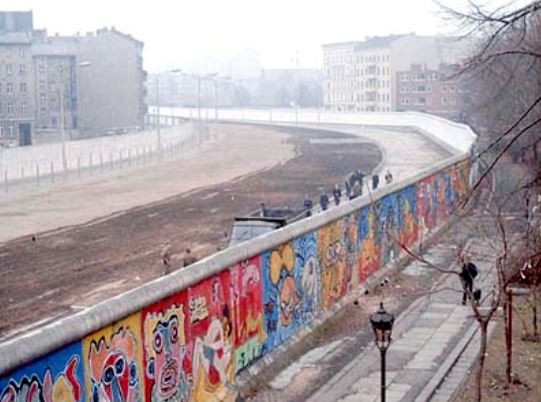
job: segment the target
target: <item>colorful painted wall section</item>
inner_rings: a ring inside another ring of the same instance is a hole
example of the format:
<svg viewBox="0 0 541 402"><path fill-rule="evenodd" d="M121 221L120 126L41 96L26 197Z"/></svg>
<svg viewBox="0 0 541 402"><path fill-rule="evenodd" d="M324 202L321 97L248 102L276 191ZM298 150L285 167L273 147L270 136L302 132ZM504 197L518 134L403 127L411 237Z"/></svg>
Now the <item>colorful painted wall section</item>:
<svg viewBox="0 0 541 402"><path fill-rule="evenodd" d="M85 400L85 390L83 368L83 361L81 353L81 342L76 342L17 370L8 376L0 378L0 402L42 402L63 401L72 402Z"/></svg>
<svg viewBox="0 0 541 402"><path fill-rule="evenodd" d="M42 402L89 401L93 402L188 401L192 402L234 400L234 380L240 372L312 323L315 318L353 291L372 274L397 256L403 247L407 247L449 218L461 204L468 191L469 163L461 162L445 170L424 178L339 219L223 270L186 289L181 289L176 293L53 353L16 370L0 379L0 402Z"/></svg>

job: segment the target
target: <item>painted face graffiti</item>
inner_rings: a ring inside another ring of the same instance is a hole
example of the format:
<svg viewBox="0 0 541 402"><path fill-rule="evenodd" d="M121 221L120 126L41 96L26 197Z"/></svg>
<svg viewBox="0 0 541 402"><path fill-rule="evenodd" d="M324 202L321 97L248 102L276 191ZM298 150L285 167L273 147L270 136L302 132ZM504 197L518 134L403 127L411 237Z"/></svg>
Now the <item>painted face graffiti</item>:
<svg viewBox="0 0 541 402"><path fill-rule="evenodd" d="M74 402L80 400L82 387L77 378L75 372L79 360L79 356L73 356L69 361L64 372L58 375L54 381L50 369L46 370L42 381L35 375L29 379L25 377L18 383L12 380L5 388L0 397L0 402L54 402L58 401L67 402Z"/></svg>
<svg viewBox="0 0 541 402"><path fill-rule="evenodd" d="M136 346L134 336L132 332L123 328L120 331L112 336L110 347L107 346L104 337L97 342L92 341L90 348L89 361L92 385L91 390L91 401L96 402L136 402L140 400L140 396L138 388L138 374L135 359Z"/></svg>
<svg viewBox="0 0 541 402"><path fill-rule="evenodd" d="M193 368L195 376L194 393L194 401L222 400L227 391L225 384L232 379L233 369L231 362L232 345L227 333L228 329L227 325L215 316L212 320L204 337L200 338L196 338L193 356Z"/></svg>
<svg viewBox="0 0 541 402"><path fill-rule="evenodd" d="M182 362L185 354L184 316L182 306L174 305L163 313L149 314L145 320L145 349L147 357L147 377L154 379L152 401L163 401L173 399L177 401L185 401L188 397L188 386L185 374L182 367Z"/></svg>
<svg viewBox="0 0 541 402"><path fill-rule="evenodd" d="M280 323L285 326L289 325L293 320L295 311L300 302L300 298L297 292L296 288L295 281L292 276L287 275L284 280L280 292Z"/></svg>

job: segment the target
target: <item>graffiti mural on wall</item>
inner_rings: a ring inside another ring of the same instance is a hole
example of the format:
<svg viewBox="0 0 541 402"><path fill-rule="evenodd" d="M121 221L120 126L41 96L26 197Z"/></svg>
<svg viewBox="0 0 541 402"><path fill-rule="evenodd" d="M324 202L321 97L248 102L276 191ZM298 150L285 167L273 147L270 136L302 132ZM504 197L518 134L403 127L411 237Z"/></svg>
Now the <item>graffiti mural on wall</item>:
<svg viewBox="0 0 541 402"><path fill-rule="evenodd" d="M378 215L381 244L380 259L380 265L384 266L394 259L400 250L397 240L398 236L398 214L399 210L397 193L393 193L386 196L379 201Z"/></svg>
<svg viewBox="0 0 541 402"><path fill-rule="evenodd" d="M163 300L144 309L142 315L144 347L143 365L145 369L145 389L147 401L166 401L170 400L181 401L187 401L189 396L189 385L188 380L191 374L189 370L190 364L186 349L187 294L187 290Z"/></svg>
<svg viewBox="0 0 541 402"><path fill-rule="evenodd" d="M263 344L267 336L265 330L263 320L262 285L261 281L260 260L259 256L244 261L230 269L230 302L233 326L234 358L235 371L238 372L247 366L262 354Z"/></svg>
<svg viewBox="0 0 541 402"><path fill-rule="evenodd" d="M9 379L4 377L0 381L0 402L54 402L58 401L69 402L83 401L85 397L83 382L83 370L81 362L81 343L77 342L28 365L9 375Z"/></svg>
<svg viewBox="0 0 541 402"><path fill-rule="evenodd" d="M354 290L359 285L358 264L359 255L358 236L358 213L353 213L344 217L344 231L343 242L345 250L346 287L347 286L346 292L348 293Z"/></svg>
<svg viewBox="0 0 541 402"><path fill-rule="evenodd" d="M232 385L236 375L311 323L322 311L327 310L400 252L400 245L410 246L425 232L444 222L468 194L469 165L466 161L427 177L333 222L223 270L130 316L87 336L83 339L0 378L0 402L90 402L189 401L195 402L227 400L235 397Z"/></svg>
<svg viewBox="0 0 541 402"><path fill-rule="evenodd" d="M191 370L193 377L192 400L196 402L223 400L227 399L229 386L234 377L235 372L233 356L233 332L231 316L231 307L228 302L230 298L229 293L230 287L229 270L224 270L218 274L204 280L188 290L189 322L190 327L189 331L188 352L191 357Z"/></svg>
<svg viewBox="0 0 541 402"><path fill-rule="evenodd" d="M450 168L451 184L457 202L458 201L462 200L467 196L469 187L469 173L470 165L468 161L463 161Z"/></svg>
<svg viewBox="0 0 541 402"><path fill-rule="evenodd" d="M419 233L424 234L436 225L436 209L435 205L436 201L436 196L434 190L434 177L430 176L422 180L417 183L417 205L419 228Z"/></svg>
<svg viewBox="0 0 541 402"><path fill-rule="evenodd" d="M311 232L262 255L263 295L265 325L268 336L264 346L265 353L270 351L294 334L297 330L310 322L318 311L318 305L320 293L320 280L319 265L317 257L317 241L315 232Z"/></svg>
<svg viewBox="0 0 541 402"><path fill-rule="evenodd" d="M417 238L418 231L417 208L417 194L415 185L411 185L403 189L400 193L398 198L399 200L399 205L398 224L399 228L398 233L398 242L405 247L409 247Z"/></svg>
<svg viewBox="0 0 541 402"><path fill-rule="evenodd" d="M344 220L338 220L323 227L318 230L318 255L321 272L321 299L320 304L322 310L326 310L334 303L342 298L345 294L351 279L348 275L346 264L346 251L344 243Z"/></svg>
<svg viewBox="0 0 541 402"><path fill-rule="evenodd" d="M435 175L435 190L437 202L436 205L437 213L437 217L438 223L442 222L450 215L452 211L453 199L453 194L451 184L451 180L449 172L445 171Z"/></svg>
<svg viewBox="0 0 541 402"><path fill-rule="evenodd" d="M374 212L378 209L377 202L375 206L365 206L359 211L358 218L358 247L360 255L359 258L359 279L362 283L372 273L377 270L380 264L380 234L378 228L377 214Z"/></svg>
<svg viewBox="0 0 541 402"><path fill-rule="evenodd" d="M138 402L143 400L144 390L142 379L143 370L141 366L142 358L142 351L140 314L136 313L96 332L83 339L83 351L87 400L94 402Z"/></svg>

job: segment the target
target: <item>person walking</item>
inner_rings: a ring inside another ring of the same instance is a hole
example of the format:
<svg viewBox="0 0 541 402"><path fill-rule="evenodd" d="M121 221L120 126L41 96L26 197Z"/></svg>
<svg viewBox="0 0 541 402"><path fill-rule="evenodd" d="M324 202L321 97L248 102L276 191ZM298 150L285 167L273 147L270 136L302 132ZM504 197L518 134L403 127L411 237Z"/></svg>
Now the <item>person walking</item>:
<svg viewBox="0 0 541 402"><path fill-rule="evenodd" d="M379 182L379 176L376 174L375 173L372 177L372 186L373 190L376 190L378 188Z"/></svg>
<svg viewBox="0 0 541 402"><path fill-rule="evenodd" d="M346 179L345 182L345 186L346 196L350 199L352 198L352 194L351 187L350 183L348 179Z"/></svg>
<svg viewBox="0 0 541 402"><path fill-rule="evenodd" d="M386 185L387 184L391 184L393 180L393 176L391 172L389 171L391 170L387 170L385 176Z"/></svg>
<svg viewBox="0 0 541 402"><path fill-rule="evenodd" d="M320 205L322 210L325 211L328 207L329 202L329 198L326 193L323 193L320 197Z"/></svg>
<svg viewBox="0 0 541 402"><path fill-rule="evenodd" d="M306 217L310 217L312 215L313 203L309 195L306 195L305 198L303 205L306 212Z"/></svg>
<svg viewBox="0 0 541 402"><path fill-rule="evenodd" d="M466 289L463 293L462 301L462 305L465 305L468 297L468 292L473 295L473 283L475 278L478 274L478 270L475 264L471 261L467 255L463 255L461 259L462 264L461 271L459 275L464 284L465 289Z"/></svg>
<svg viewBox="0 0 541 402"><path fill-rule="evenodd" d="M342 195L342 191L340 187L336 184L333 190L333 196L336 207L337 206L340 204L340 200Z"/></svg>

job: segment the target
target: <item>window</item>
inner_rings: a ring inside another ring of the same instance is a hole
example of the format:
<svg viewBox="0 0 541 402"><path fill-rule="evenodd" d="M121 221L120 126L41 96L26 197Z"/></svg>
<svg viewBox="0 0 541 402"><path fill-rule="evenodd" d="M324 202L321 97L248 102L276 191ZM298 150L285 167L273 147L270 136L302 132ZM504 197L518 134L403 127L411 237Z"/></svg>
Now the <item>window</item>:
<svg viewBox="0 0 541 402"><path fill-rule="evenodd" d="M24 58L26 54L25 49L23 48L19 48L19 57Z"/></svg>
<svg viewBox="0 0 541 402"><path fill-rule="evenodd" d="M448 101L447 97L445 96L443 96L442 99L442 103L443 105L447 105Z"/></svg>
<svg viewBox="0 0 541 402"><path fill-rule="evenodd" d="M46 94L44 93L40 93L40 101L41 103L45 103L46 101Z"/></svg>
<svg viewBox="0 0 541 402"><path fill-rule="evenodd" d="M45 72L45 66L42 64L40 64L39 67L39 72L40 74L44 74Z"/></svg>
<svg viewBox="0 0 541 402"><path fill-rule="evenodd" d="M25 83L20 83L20 91L22 94L26 94L27 92L27 84Z"/></svg>
<svg viewBox="0 0 541 402"><path fill-rule="evenodd" d="M11 94L13 93L13 84L11 83L7 83L6 86L6 93Z"/></svg>
<svg viewBox="0 0 541 402"><path fill-rule="evenodd" d="M13 104L13 102L12 101L8 101L7 104L7 113L8 115L12 115L14 111Z"/></svg>
<svg viewBox="0 0 541 402"><path fill-rule="evenodd" d="M26 116L28 111L28 107L27 102L23 101L22 103L21 101L21 114L24 116Z"/></svg>
<svg viewBox="0 0 541 402"><path fill-rule="evenodd" d="M19 73L22 74L26 73L26 65L24 64L20 64L19 67Z"/></svg>
<svg viewBox="0 0 541 402"><path fill-rule="evenodd" d="M454 85L450 85L449 90L451 92L455 92L456 90L456 86Z"/></svg>
<svg viewBox="0 0 541 402"><path fill-rule="evenodd" d="M442 92L447 92L448 88L448 85L443 85L442 88Z"/></svg>
<svg viewBox="0 0 541 402"><path fill-rule="evenodd" d="M6 73L7 75L11 75L12 73L12 68L11 64L6 64Z"/></svg>

